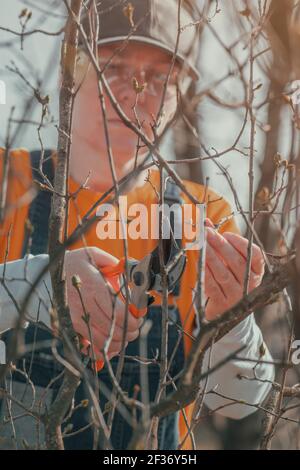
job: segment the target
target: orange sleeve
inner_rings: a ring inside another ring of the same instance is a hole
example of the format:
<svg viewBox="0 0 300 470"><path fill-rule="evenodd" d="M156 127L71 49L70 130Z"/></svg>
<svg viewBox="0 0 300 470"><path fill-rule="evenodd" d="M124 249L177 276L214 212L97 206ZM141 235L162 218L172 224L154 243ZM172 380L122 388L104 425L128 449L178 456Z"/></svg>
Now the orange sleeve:
<svg viewBox="0 0 300 470"><path fill-rule="evenodd" d="M0 224L0 264L6 260L11 261L20 258L22 254L24 235L24 228L28 214L29 204L35 195L35 191L32 186L32 178L29 152L24 149L17 149L9 151L8 164L8 172L7 187L5 188L3 177L4 171L4 162L5 150L0 147L0 197L3 203L4 210Z"/></svg>

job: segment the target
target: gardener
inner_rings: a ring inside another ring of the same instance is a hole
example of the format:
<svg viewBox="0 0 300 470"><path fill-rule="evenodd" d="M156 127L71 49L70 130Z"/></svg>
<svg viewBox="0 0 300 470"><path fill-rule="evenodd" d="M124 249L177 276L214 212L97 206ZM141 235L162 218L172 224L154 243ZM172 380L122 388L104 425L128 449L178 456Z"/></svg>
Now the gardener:
<svg viewBox="0 0 300 470"><path fill-rule="evenodd" d="M176 113L178 102L178 85L182 94L197 77L197 29L192 25L200 16L187 0L182 2L181 25L191 25L182 29L182 36L177 49L178 5L176 0L131 1L133 9L123 9L125 3L107 0L101 2L99 37L99 64L101 68L114 56L105 69L105 77L114 96L124 112L135 124L138 120L149 140L153 140L153 119L159 113L164 87L176 49L176 60L167 85L163 109L156 132L161 135ZM0 286L0 332L14 328L18 315L15 300L21 304L29 285L48 262L47 247L47 234L50 199L49 193L41 191L31 204L30 217L34 228L31 243L24 228L29 209L28 196L32 187L32 172L30 154L21 148L10 152L10 164L6 215L1 227L0 261L7 264L1 266L0 277L5 277L5 285ZM68 215L68 235L72 232L86 213L113 184L104 131L104 121L99 102L96 70L92 65L86 67L89 60L82 41L76 85L81 85L75 99L69 173L69 193L77 195L70 200ZM271 358L254 319L251 314L215 345L210 358L206 356L204 368L212 367L244 346L239 356L259 360L263 351L264 362L256 365L254 381L253 362L231 360L210 375L206 388L205 403L225 416L240 419L255 411L251 405L261 403L267 396L274 373L273 367L267 363ZM234 220L228 217L232 211L228 203L209 188L184 180L185 188L199 201L208 200L207 253L205 271L205 295L208 300L206 314L208 320L216 318L242 298L248 241L241 236ZM96 358L102 358L101 351L110 332L113 307L110 293L99 271L104 266L113 265L124 256L124 239L98 239L95 224L66 253L65 262L68 300L75 330L84 337L88 336L86 323L82 319L82 306L71 279L74 274L78 274L82 284L81 290L86 309L89 313ZM182 370L185 356L189 353L196 324L192 297L197 283L198 251L188 250L187 266L180 281L180 295L169 295L168 355L175 351L169 373L173 378ZM111 149L118 181L145 158L148 149L140 145L135 133L124 124L105 94L106 113ZM52 337L33 323L37 321L51 329L50 311L52 290L48 272L31 298L27 311L27 319L32 323L26 330L27 343ZM149 400L154 401L159 379L159 362L161 342L161 299L157 298L146 315L153 322L148 337L148 356ZM78 405L88 396L82 384L76 392L75 411L66 424L72 424L72 431L85 430L65 438L66 449L93 448L93 436L90 409ZM139 394L136 385L140 383L140 363L128 356L139 356L139 329L142 322L129 315L128 321L126 358L120 385L128 395ZM128 205L141 202L150 210L151 204L158 204L159 172L152 168L149 174L145 169L127 190ZM190 439L185 439L187 428L183 412L161 419L158 433L160 449L174 449L184 440L186 449L191 446ZM39 349L35 353L31 369L31 378L38 391L43 390L60 370L50 350ZM125 309L121 300L116 297L116 323L109 351L109 357L115 371L121 346ZM113 447L123 449L128 446L133 430L118 409L114 418L111 439ZM250 291L261 283L264 272L264 260L260 249L254 244L249 285ZM133 239L128 237L128 256L140 260L158 244L154 239ZM20 430L36 442L34 420L28 417L15 420L16 435ZM107 392L112 386L105 367L100 373L100 403L103 410L107 399ZM30 387L24 388L24 377L16 371L13 375L13 389L21 398L30 393ZM52 158L45 163L44 170L50 177L57 156L52 151ZM11 435L10 423L0 428L0 434ZM191 421L193 405L186 408L187 422ZM226 218L218 233L211 227ZM47 395L48 401L55 392L55 383ZM181 192L183 203L190 203L189 197ZM25 356L28 371L32 352ZM22 258L29 250L33 255ZM2 413L7 413L4 401ZM137 94L136 87L143 85ZM132 31L132 24L139 26Z"/></svg>

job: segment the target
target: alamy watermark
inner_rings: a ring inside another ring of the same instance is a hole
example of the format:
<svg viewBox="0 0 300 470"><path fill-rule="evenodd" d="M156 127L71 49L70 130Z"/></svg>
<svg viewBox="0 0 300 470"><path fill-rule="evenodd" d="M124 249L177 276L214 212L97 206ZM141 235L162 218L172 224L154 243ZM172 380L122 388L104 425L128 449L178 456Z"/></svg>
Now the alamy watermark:
<svg viewBox="0 0 300 470"><path fill-rule="evenodd" d="M291 95L291 99L294 105L299 105L300 103L300 80L296 80L291 83L291 89L292 93Z"/></svg>
<svg viewBox="0 0 300 470"><path fill-rule="evenodd" d="M127 196L119 196L119 212L113 204L105 203L97 207L96 215L102 219L97 224L96 231L98 238L102 240L109 239L130 239L134 240L141 239L147 240L148 239L156 240L160 239L159 213L162 213L162 231L161 238L166 239L173 237L176 239L186 239L185 250L198 250L202 248L204 244L204 240L205 204L191 204L187 203L182 205L175 203L169 206L168 204L154 204L146 205L142 203L136 203L128 205ZM173 220L173 224L171 226L171 220Z"/></svg>
<svg viewBox="0 0 300 470"><path fill-rule="evenodd" d="M294 340L292 344L291 349L294 350L291 356L291 361L293 365L299 365L300 363L300 340Z"/></svg>
<svg viewBox="0 0 300 470"><path fill-rule="evenodd" d="M0 80L0 105L5 105L6 103L6 85L4 81L2 80Z"/></svg>
<svg viewBox="0 0 300 470"><path fill-rule="evenodd" d="M0 340L0 365L2 365L6 364L6 345L4 341L2 340Z"/></svg>

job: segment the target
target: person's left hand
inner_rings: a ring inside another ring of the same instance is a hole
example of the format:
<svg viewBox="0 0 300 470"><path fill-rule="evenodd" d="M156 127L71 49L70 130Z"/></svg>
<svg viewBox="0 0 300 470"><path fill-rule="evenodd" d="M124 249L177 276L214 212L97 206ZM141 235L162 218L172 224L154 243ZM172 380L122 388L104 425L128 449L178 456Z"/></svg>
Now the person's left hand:
<svg viewBox="0 0 300 470"><path fill-rule="evenodd" d="M207 245L206 258L205 281L205 292L206 298L209 298L206 310L206 319L212 320L236 304L243 297L244 281L246 267L248 240L239 235L230 232L226 232L221 235L213 229L213 225L209 219L207 219ZM260 284L264 273L265 262L261 250L257 245L252 244L252 258L248 293Z"/></svg>

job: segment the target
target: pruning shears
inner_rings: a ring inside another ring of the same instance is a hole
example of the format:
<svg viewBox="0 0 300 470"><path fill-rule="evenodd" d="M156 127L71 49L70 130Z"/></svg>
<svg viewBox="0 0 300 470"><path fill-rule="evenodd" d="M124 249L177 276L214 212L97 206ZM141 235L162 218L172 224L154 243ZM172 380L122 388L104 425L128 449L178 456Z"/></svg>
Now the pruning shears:
<svg viewBox="0 0 300 470"><path fill-rule="evenodd" d="M150 291L154 291L159 293L163 293L162 268L159 253L159 245L154 250L139 261L132 258L127 259L129 292L129 300L128 304L129 312L136 318L141 318L146 315L148 307L154 302L155 298L151 295ZM172 238L162 241L164 245L164 263L167 281L168 293L172 291L181 277L184 271L186 263L186 255L184 251L178 247L176 240ZM117 264L112 266L102 267L101 272L112 286L118 293L123 302L126 303L126 294L124 290L125 282L126 262L126 258L121 258ZM96 361L96 371L101 370L104 364L102 360Z"/></svg>

